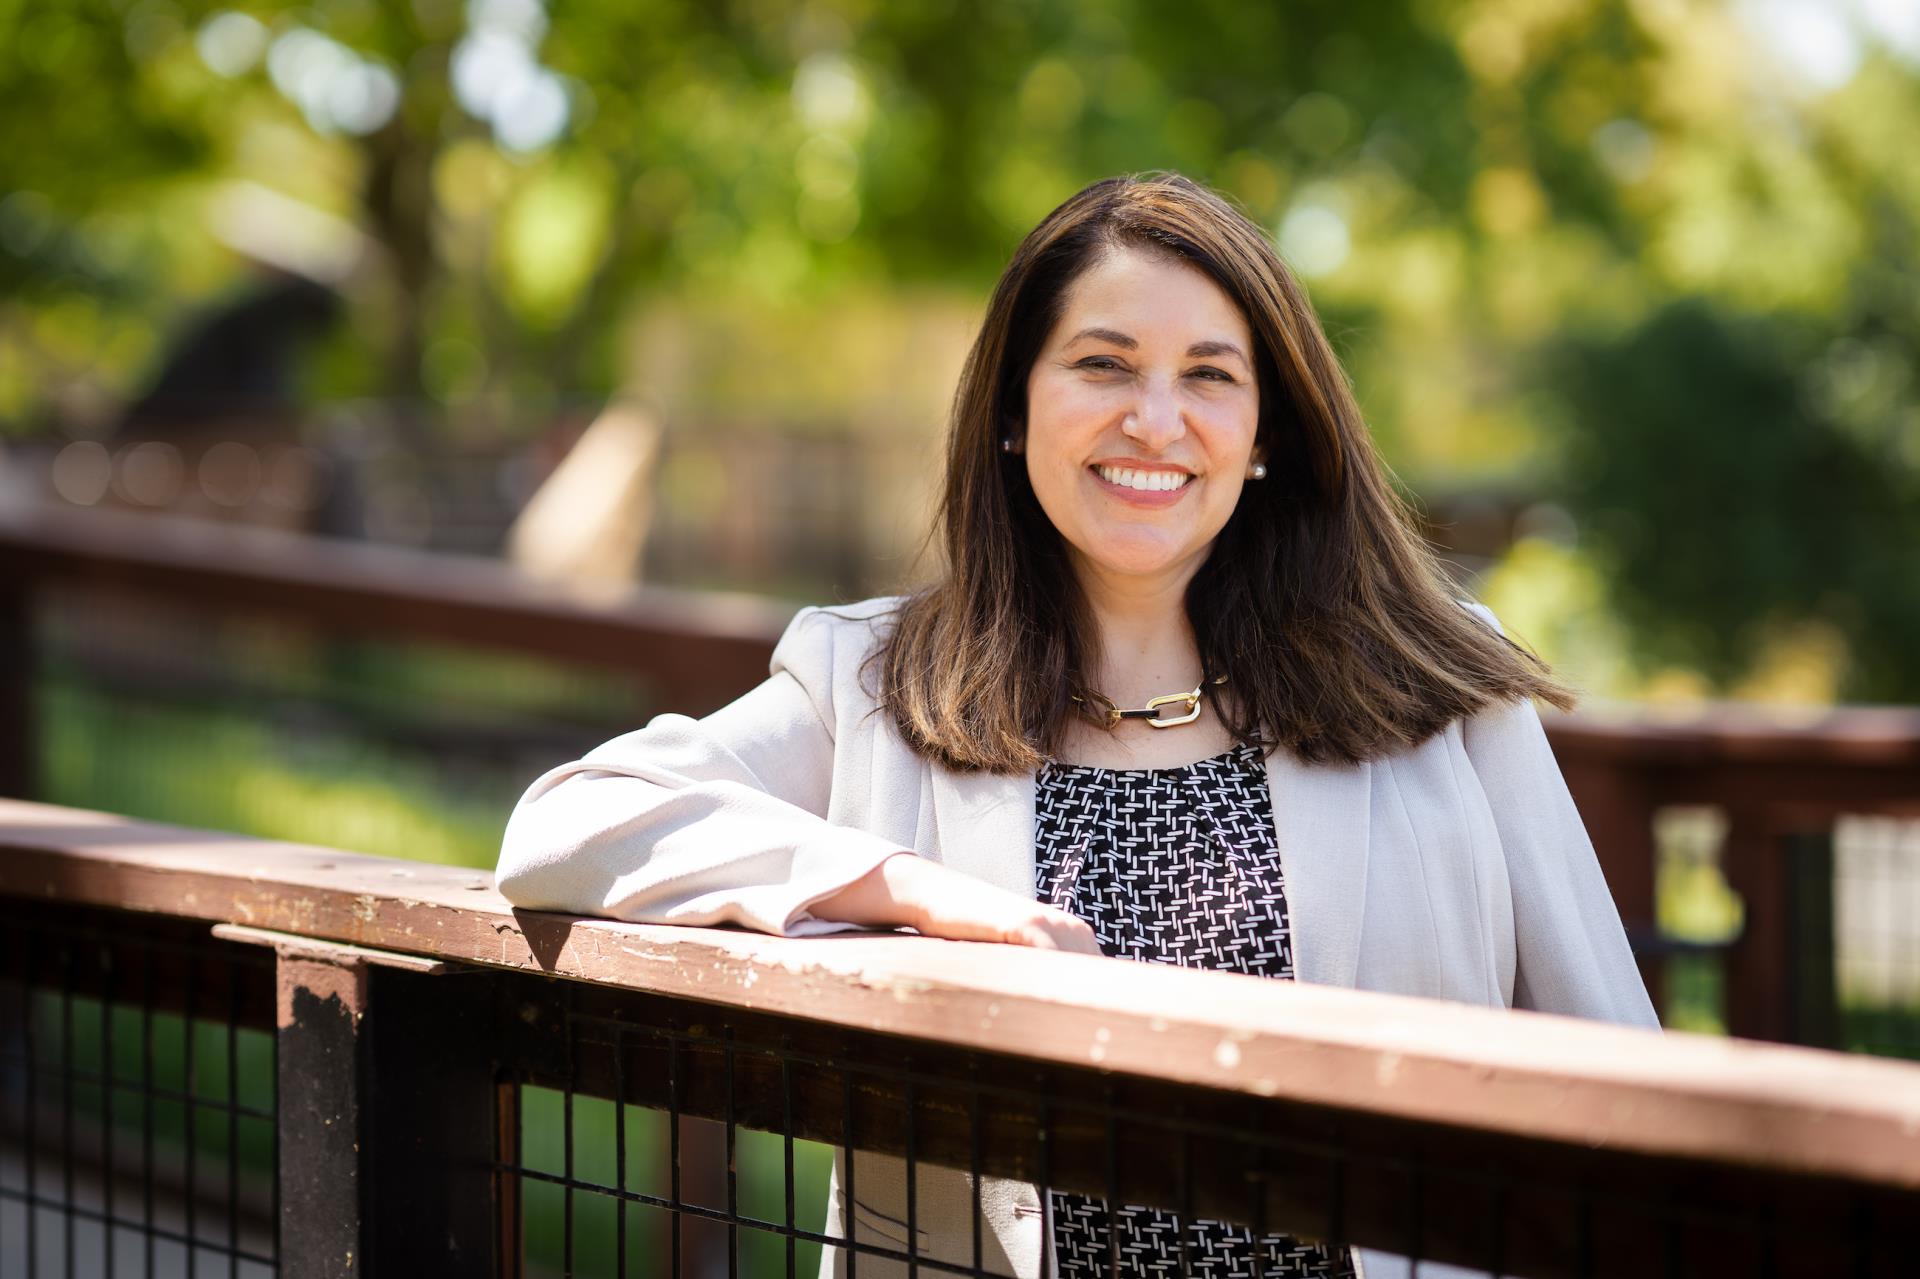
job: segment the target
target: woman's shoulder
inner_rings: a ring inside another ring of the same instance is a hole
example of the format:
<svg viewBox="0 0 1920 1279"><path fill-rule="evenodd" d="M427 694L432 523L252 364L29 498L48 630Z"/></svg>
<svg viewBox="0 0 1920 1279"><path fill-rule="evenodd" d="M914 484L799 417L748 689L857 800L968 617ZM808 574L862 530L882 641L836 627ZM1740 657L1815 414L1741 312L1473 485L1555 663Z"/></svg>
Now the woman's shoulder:
<svg viewBox="0 0 1920 1279"><path fill-rule="evenodd" d="M1517 750L1524 753L1531 749L1535 738L1545 747L1541 720L1532 698L1524 695L1489 696L1472 709L1434 728L1415 741L1397 746L1382 757L1400 765L1421 761L1439 761L1442 767L1453 768L1456 762L1453 743L1465 748L1467 764L1477 768L1493 758L1504 759ZM1455 599L1457 605L1495 635L1506 639L1505 628L1490 607L1469 599Z"/></svg>
<svg viewBox="0 0 1920 1279"><path fill-rule="evenodd" d="M840 673L855 674L890 632L895 618L908 596L881 596L846 604L811 606L799 610L774 649L772 667L775 672L787 670L804 684L833 683Z"/></svg>
<svg viewBox="0 0 1920 1279"><path fill-rule="evenodd" d="M780 643L803 639L816 643L823 639L839 642L872 644L891 630L892 622L909 597L902 595L876 597L844 604L806 606L790 622Z"/></svg>
<svg viewBox="0 0 1920 1279"><path fill-rule="evenodd" d="M802 610L802 614L827 619L843 625L854 624L871 627L895 615L910 597L903 595L886 595L844 604L812 606Z"/></svg>
<svg viewBox="0 0 1920 1279"><path fill-rule="evenodd" d="M1530 696L1494 698L1477 711L1457 721L1453 727L1459 734L1470 760L1480 767L1491 763L1499 767L1510 767L1520 760L1552 759L1539 710ZM1498 635L1506 636L1505 629L1492 609L1481 603L1465 599L1456 601Z"/></svg>
<svg viewBox="0 0 1920 1279"><path fill-rule="evenodd" d="M1457 599L1455 603L1485 623L1497 633L1504 635L1504 629L1492 609L1484 604L1469 599Z"/></svg>

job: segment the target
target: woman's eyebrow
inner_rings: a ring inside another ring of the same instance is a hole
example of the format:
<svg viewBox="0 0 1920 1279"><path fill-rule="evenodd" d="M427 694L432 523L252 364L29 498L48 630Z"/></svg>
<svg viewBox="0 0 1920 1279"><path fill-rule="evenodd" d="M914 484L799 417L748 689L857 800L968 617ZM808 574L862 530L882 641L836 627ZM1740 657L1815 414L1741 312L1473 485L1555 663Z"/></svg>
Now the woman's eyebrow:
<svg viewBox="0 0 1920 1279"><path fill-rule="evenodd" d="M1243 363L1248 363L1244 352L1234 343L1221 340L1211 340L1192 344L1187 351L1187 357L1192 358L1205 358L1226 355L1238 357Z"/></svg>
<svg viewBox="0 0 1920 1279"><path fill-rule="evenodd" d="M1138 348L1138 342L1130 336L1115 330L1101 327L1090 327L1079 332L1069 341L1068 345L1089 338L1106 342L1130 350Z"/></svg>
<svg viewBox="0 0 1920 1279"><path fill-rule="evenodd" d="M1129 350L1136 350L1140 344L1133 337L1113 329L1095 326L1081 330L1066 344L1071 345L1085 339L1101 341ZM1214 339L1195 343L1188 347L1186 354L1188 358L1207 358L1229 355L1237 357L1244 363L1250 364L1240 347L1229 341Z"/></svg>

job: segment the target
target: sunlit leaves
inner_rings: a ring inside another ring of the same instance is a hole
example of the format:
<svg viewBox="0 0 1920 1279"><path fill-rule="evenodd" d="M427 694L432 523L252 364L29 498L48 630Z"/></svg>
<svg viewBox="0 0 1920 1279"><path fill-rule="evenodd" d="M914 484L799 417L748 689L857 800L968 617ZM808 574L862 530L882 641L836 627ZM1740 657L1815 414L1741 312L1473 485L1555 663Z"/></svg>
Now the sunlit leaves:
<svg viewBox="0 0 1920 1279"><path fill-rule="evenodd" d="M519 317L534 328L551 328L565 318L598 265L605 246L613 196L608 168L586 156L544 167L518 188L499 225L496 265Z"/></svg>

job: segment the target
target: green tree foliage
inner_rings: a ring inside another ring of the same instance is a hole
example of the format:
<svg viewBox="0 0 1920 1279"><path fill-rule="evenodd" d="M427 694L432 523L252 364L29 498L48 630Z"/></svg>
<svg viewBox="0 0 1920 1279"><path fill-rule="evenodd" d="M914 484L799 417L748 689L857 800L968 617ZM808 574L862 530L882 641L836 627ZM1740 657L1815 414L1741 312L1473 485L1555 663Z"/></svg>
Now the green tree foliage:
<svg viewBox="0 0 1920 1279"><path fill-rule="evenodd" d="M1911 341L1876 349L1854 335L1836 337L1802 321L1740 316L1692 300L1672 305L1619 338L1570 344L1550 363L1573 411L1563 489L1605 557L1613 595L1646 656L1732 681L1752 666L1776 630L1814 617L1836 626L1851 639L1856 670L1847 688L1854 696L1890 700L1920 698L1920 665L1912 657L1920 626L1920 493L1911 443L1888 437L1884 407L1855 418L1862 401L1890 394L1880 383L1898 382L1908 419L1920 415L1901 350L1913 351Z"/></svg>
<svg viewBox="0 0 1920 1279"><path fill-rule="evenodd" d="M1867 546L1908 536L1915 469L1911 266L1920 187L1909 140L1920 132L1920 39L1890 6L1686 4L1655 0L1306 0L1279 5L1133 0L939 0L890 6L865 0L314 0L298 7L243 0L0 1L0 422L67 418L133 386L177 313L228 286L240 270L216 231L236 189L334 219L376 246L350 284L354 321L315 373L321 393L452 399L608 391L632 376L625 318L648 299L714 300L787 318L849 294L934 288L976 297L1032 222L1083 182L1117 172L1173 167L1221 186L1272 232L1314 292L1390 459L1420 492L1565 489L1594 551L1612 558L1614 605L1646 623L1646 661L1699 660L1730 681L1761 633L1794 615L1828 618L1849 633L1857 693L1911 689L1912 614L1892 606L1883 575L1908 571ZM1878 489L1725 515L1743 496L1724 485L1689 509L1652 463L1610 488L1586 488L1577 462L1632 391L1646 405L1694 404L1698 422L1654 414L1690 438L1666 452L1742 473L1771 464ZM1641 502L1661 544L1719 545L1721 590L1688 590L1622 532ZM1774 404L1792 381L1763 444L1726 405ZM1806 524L1823 504L1847 508L1847 546ZM1721 393L1695 395L1705 376L1661 346L1662 335L1689 342ZM848 380L902 375L852 353ZM300 216L258 215L253 230L290 235ZM1825 573L1768 565L1817 563L1816 545L1848 562Z"/></svg>

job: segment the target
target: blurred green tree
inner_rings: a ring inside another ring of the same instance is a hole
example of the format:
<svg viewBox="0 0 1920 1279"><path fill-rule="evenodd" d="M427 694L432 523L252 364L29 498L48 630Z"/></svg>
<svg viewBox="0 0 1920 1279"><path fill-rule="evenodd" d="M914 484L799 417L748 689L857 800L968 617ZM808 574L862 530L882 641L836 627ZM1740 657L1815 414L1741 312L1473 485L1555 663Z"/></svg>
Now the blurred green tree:
<svg viewBox="0 0 1920 1279"><path fill-rule="evenodd" d="M1898 395L1900 415L1920 421L1908 374L1913 334L1875 344L1867 327L1835 335L1802 321L1742 316L1690 300L1675 304L1620 337L1568 343L1550 363L1571 410L1563 490L1602 557L1612 595L1648 660L1698 669L1724 684L1739 680L1781 632L1817 619L1849 637L1853 668L1843 686L1852 697L1888 700L1920 699L1920 487L1912 442L1889 435L1885 409L1854 416L1865 400Z"/></svg>
<svg viewBox="0 0 1920 1279"><path fill-rule="evenodd" d="M317 369L318 391L428 401L606 392L631 376L624 322L638 299L738 299L783 323L866 290L936 287L976 295L1026 228L1079 184L1114 172L1173 167L1219 185L1268 228L1316 294L1388 455L1418 491L1563 490L1597 553L1611 558L1614 605L1647 624L1643 662L1701 661L1730 683L1765 631L1798 616L1832 619L1853 645L1851 690L1877 696L1912 687L1912 618L1882 575L1909 568L1859 548L1909 536L1916 463L1912 235L1920 220L1920 171L1907 154L1920 127L1920 39L1889 6L1681 5L1652 0L1306 0L1282 6L1106 0L875 5L865 0L434 0L216 4L198 0L0 1L0 422L70 418L131 387L173 313L233 279L235 242L257 254L333 220L370 246L353 278L354 321ZM1840 543L1807 523L1831 496L1723 517L1740 493L1685 504L1675 468L1623 471L1616 487L1585 487L1578 464L1611 414L1690 402L1703 415L1667 453L1779 488L1782 468L1838 486L1869 475ZM1641 501L1662 545L1716 545L1722 587L1690 590L1622 531ZM1774 403L1787 387L1815 406L1773 412L1772 443L1750 447L1728 405ZM903 376L853 351L837 374L849 382ZM1691 343L1700 367L1675 359L1661 339Z"/></svg>

